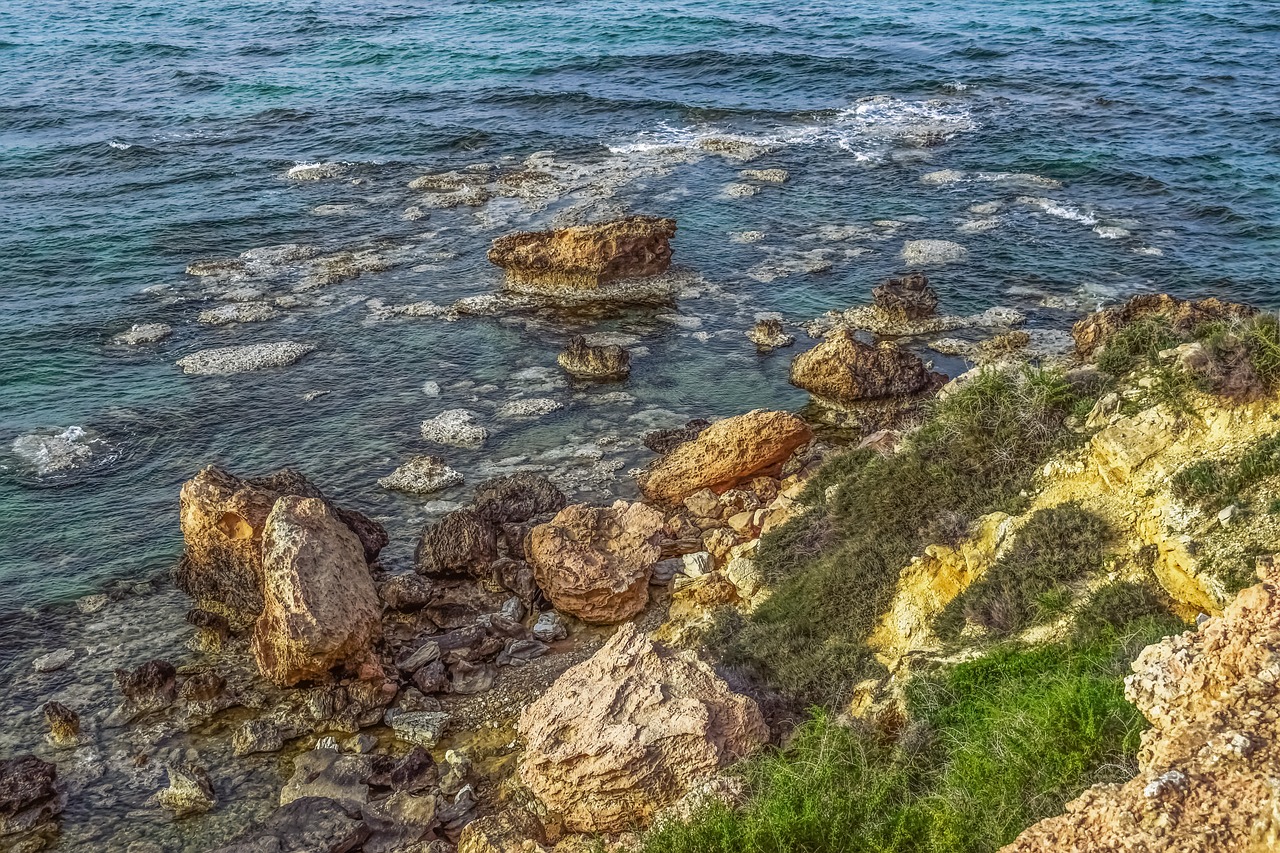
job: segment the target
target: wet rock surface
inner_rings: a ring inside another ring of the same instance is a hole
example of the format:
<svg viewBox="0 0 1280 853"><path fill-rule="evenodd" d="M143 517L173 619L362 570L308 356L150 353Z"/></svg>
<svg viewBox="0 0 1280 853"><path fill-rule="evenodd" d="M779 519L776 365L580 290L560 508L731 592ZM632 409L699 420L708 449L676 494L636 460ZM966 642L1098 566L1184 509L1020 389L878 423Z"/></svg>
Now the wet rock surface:
<svg viewBox="0 0 1280 853"><path fill-rule="evenodd" d="M915 395L940 387L946 377L931 372L919 357L891 342L872 345L861 342L848 330L840 330L812 349L797 356L791 366L790 379L793 384L808 391L818 400L839 406L851 406L866 401Z"/></svg>
<svg viewBox="0 0 1280 853"><path fill-rule="evenodd" d="M442 458L434 456L422 455L414 457L394 470L391 474L378 480L378 484L384 488L422 495L434 493L464 483L463 474L447 466Z"/></svg>
<svg viewBox="0 0 1280 853"><path fill-rule="evenodd" d="M777 349L792 346L795 342L795 337L784 332L782 321L777 319L765 319L757 322L747 333L747 337L755 344L758 351L763 354L771 352Z"/></svg>
<svg viewBox="0 0 1280 853"><path fill-rule="evenodd" d="M565 371L576 378L591 380L625 379L630 373L630 353L624 348L617 345L589 345L584 336L574 336L567 348L558 356L557 361Z"/></svg>
<svg viewBox="0 0 1280 853"><path fill-rule="evenodd" d="M904 323L930 318L936 314L939 301L936 293L930 285L927 276L918 273L898 279L890 279L874 288L872 292L873 306L889 320Z"/></svg>
<svg viewBox="0 0 1280 853"><path fill-rule="evenodd" d="M618 279L650 277L665 272L669 266L672 252L668 241L676 234L675 220L646 216L634 216L593 225L578 226L552 231L515 233L496 239L488 253L489 260L506 271L509 277L520 283L549 288L593 289Z"/></svg>
<svg viewBox="0 0 1280 853"><path fill-rule="evenodd" d="M205 375L227 375L292 365L315 349L314 345L287 341L281 342L225 347L202 350L179 359L176 363L186 374Z"/></svg>

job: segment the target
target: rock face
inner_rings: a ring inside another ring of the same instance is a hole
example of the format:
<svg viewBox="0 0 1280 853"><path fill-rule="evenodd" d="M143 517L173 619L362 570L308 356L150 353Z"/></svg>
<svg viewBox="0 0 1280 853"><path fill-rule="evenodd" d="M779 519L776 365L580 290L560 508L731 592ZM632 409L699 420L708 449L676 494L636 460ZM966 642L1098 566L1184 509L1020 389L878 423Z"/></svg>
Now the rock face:
<svg viewBox="0 0 1280 853"><path fill-rule="evenodd" d="M619 501L609 508L572 505L559 512L552 521L534 528L529 541L530 559L539 585L556 609L589 622L608 624L624 620L642 611L648 599L648 585L653 566L660 554L659 542L664 519L661 513L642 504Z"/></svg>
<svg viewBox="0 0 1280 853"><path fill-rule="evenodd" d="M933 317L936 313L939 300L935 291L930 287L928 278L923 274L916 273L900 279L891 279L873 289L872 294L874 307L889 320L895 322L912 322Z"/></svg>
<svg viewBox="0 0 1280 853"><path fill-rule="evenodd" d="M183 485L180 496L180 521L185 543L184 556L174 572L174 580L181 589L197 601L199 608L224 615L239 627L253 621L262 610L262 537L267 518L278 499L288 495L316 498L327 502L321 491L299 473L287 468L262 478L242 479L211 465ZM380 525L357 512L328 505L360 541L365 559L371 562L388 541L386 531Z"/></svg>
<svg viewBox="0 0 1280 853"><path fill-rule="evenodd" d="M1006 853L1070 850L1095 851L1274 851L1280 843L1280 798L1273 778L1280 759L1280 729L1275 710L1280 693L1280 567L1275 556L1258 560L1260 583L1241 592L1222 614L1196 629L1147 647L1133 664L1134 674L1126 680L1126 695L1153 725L1142 737L1138 776L1122 785L1096 785L1066 807L1068 813L1037 823L1004 849Z"/></svg>
<svg viewBox="0 0 1280 853"><path fill-rule="evenodd" d="M1148 317L1160 317L1168 321L1175 331L1187 333L1202 323L1213 320L1225 320L1245 318L1257 313L1256 309L1245 305L1221 301L1215 298L1200 300L1184 300L1164 294L1143 294L1132 298L1122 305L1101 310L1085 317L1075 323L1072 332L1078 356L1088 357L1100 350L1115 333L1129 324Z"/></svg>
<svg viewBox="0 0 1280 853"><path fill-rule="evenodd" d="M558 362L564 370L576 378L596 380L621 379L627 377L630 372L630 353L624 348L617 345L590 346L584 336L578 335L572 339L567 349L558 356Z"/></svg>
<svg viewBox="0 0 1280 853"><path fill-rule="evenodd" d="M648 216L633 216L598 224L539 232L521 232L497 238L488 253L489 260L506 271L510 278L528 285L590 289L620 279L652 276L667 271L672 254L669 241L676 233L675 220Z"/></svg>
<svg viewBox="0 0 1280 853"><path fill-rule="evenodd" d="M797 356L792 363L790 374L791 383L808 391L819 400L839 406L849 406L865 401L913 395L938 386L946 378L929 371L920 358L890 342L882 342L877 346L861 343L849 330L839 330L811 350Z"/></svg>
<svg viewBox="0 0 1280 853"><path fill-rule="evenodd" d="M563 817L566 829L582 832L614 832L650 821L657 810L669 805L724 766L749 754L768 739L768 731L754 701L735 693L691 652L675 653L657 644L627 623L592 658L567 670L546 693L522 712L518 728L527 745L519 766L520 778L551 812Z"/></svg>
<svg viewBox="0 0 1280 853"><path fill-rule="evenodd" d="M812 440L813 432L804 421L790 413L761 410L719 421L702 431L693 439L680 444L650 466L638 479L640 489L650 499L661 503L678 504L686 497L706 487L720 493L739 483L761 475L776 474L791 455Z"/></svg>
<svg viewBox="0 0 1280 853"><path fill-rule="evenodd" d="M380 606L359 540L320 499L288 496L278 499L265 523L263 535L264 608L253 630L252 649L262 674L279 685L294 685L301 681L325 676L334 667L343 663L357 665L371 658L371 644L381 635Z"/></svg>

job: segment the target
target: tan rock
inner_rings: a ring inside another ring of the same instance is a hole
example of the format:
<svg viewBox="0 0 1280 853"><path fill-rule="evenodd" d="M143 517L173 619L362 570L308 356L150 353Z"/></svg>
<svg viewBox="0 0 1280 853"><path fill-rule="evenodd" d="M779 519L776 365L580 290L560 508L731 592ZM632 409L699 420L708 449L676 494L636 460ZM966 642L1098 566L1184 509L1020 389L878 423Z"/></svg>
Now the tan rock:
<svg viewBox="0 0 1280 853"><path fill-rule="evenodd" d="M751 537L755 531L754 526L754 519L755 511L747 510L731 515L727 520L729 527L740 536L745 537Z"/></svg>
<svg viewBox="0 0 1280 853"><path fill-rule="evenodd" d="M538 853L547 849L547 839L544 827L536 816L524 810L510 809L499 813L484 816L473 821L464 828L458 841L457 853Z"/></svg>
<svg viewBox="0 0 1280 853"><path fill-rule="evenodd" d="M716 563L723 563L732 548L741 542L741 538L730 529L721 527L716 527L704 533L703 541L705 549L712 555Z"/></svg>
<svg viewBox="0 0 1280 853"><path fill-rule="evenodd" d="M538 584L557 610L589 622L608 624L627 619L642 611L648 600L648 585L653 567L660 555L664 521L661 512L642 504L618 501L611 508L571 505L562 510L549 522L535 527L530 535L528 551Z"/></svg>
<svg viewBox="0 0 1280 853"><path fill-rule="evenodd" d="M380 604L358 539L320 499L289 496L277 500L263 527L263 564L264 608L254 627L252 649L263 676L283 686L327 675L336 665L346 664L355 669L372 657L371 644L381 635Z"/></svg>
<svg viewBox="0 0 1280 853"><path fill-rule="evenodd" d="M1164 294L1143 294L1132 298L1122 305L1109 308L1091 314L1076 322L1072 331L1077 354L1083 357L1093 356L1119 330L1139 320L1150 317L1162 317L1177 331L1188 334L1197 326L1210 320L1242 318L1258 313L1252 307L1211 298L1200 300L1184 300Z"/></svg>
<svg viewBox="0 0 1280 853"><path fill-rule="evenodd" d="M520 232L497 238L488 252L488 260L507 271L508 276L524 284L582 289L594 289L618 279L653 276L668 270L672 253L669 242L676 232L676 220L647 216L633 216L598 224L539 232Z"/></svg>
<svg viewBox="0 0 1280 853"><path fill-rule="evenodd" d="M655 643L631 623L623 626L592 658L567 670L542 697L522 711L518 728L527 745L519 766L520 778L551 812L563 817L566 830L581 832L613 832L647 824L660 809L671 804L723 767L750 754L768 739L768 730L754 701L735 693L691 652L675 653Z"/></svg>
<svg viewBox="0 0 1280 853"><path fill-rule="evenodd" d="M919 357L889 341L874 346L860 342L847 328L832 333L824 342L793 359L789 382L809 392L820 401L839 406L850 406L864 401L915 395L940 387L945 378L941 374L931 373Z"/></svg>
<svg viewBox="0 0 1280 853"><path fill-rule="evenodd" d="M664 503L677 503L701 489L723 492L733 486L761 475L776 475L789 457L799 448L808 444L813 438L813 432L804 421L790 413L761 410L715 422L691 441L681 444L651 465L638 479L641 490L649 499Z"/></svg>

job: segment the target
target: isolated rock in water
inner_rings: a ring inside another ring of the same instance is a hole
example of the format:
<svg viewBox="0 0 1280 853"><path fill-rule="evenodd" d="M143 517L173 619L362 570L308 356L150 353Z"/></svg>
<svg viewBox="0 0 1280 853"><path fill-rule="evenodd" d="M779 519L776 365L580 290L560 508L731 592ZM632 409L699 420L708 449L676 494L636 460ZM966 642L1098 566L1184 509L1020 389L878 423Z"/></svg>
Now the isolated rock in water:
<svg viewBox="0 0 1280 853"><path fill-rule="evenodd" d="M162 323L143 323L132 325L130 329L114 336L111 342L122 345L141 345L159 342L170 336L174 330L170 325Z"/></svg>
<svg viewBox="0 0 1280 853"><path fill-rule="evenodd" d="M557 512L568 504L564 493L544 475L530 472L521 472L489 479L478 486L474 496L475 510L482 519L498 525L512 523L520 524L528 521L539 515Z"/></svg>
<svg viewBox="0 0 1280 853"><path fill-rule="evenodd" d="M438 521L425 527L415 551L414 564L416 573L430 577L470 577L482 579L488 576L488 568L497 558L496 532L494 526L479 516L474 510L465 509L451 512Z"/></svg>
<svg viewBox="0 0 1280 853"><path fill-rule="evenodd" d="M63 704L55 701L50 701L43 707L43 713L46 724L49 729L49 738L54 744L63 745L77 742L80 732L80 720L78 715L75 711Z"/></svg>
<svg viewBox="0 0 1280 853"><path fill-rule="evenodd" d="M243 480L215 466L209 466L183 485L180 496L180 522L185 544L184 556L174 571L174 582L197 602L198 607L227 617L238 627L254 621L262 609L262 537L267 518L278 498L288 495L325 499L322 492L298 472L287 468L264 477ZM360 540L366 561L375 559L388 540L385 528L357 512L330 505L334 512Z"/></svg>
<svg viewBox="0 0 1280 853"><path fill-rule="evenodd" d="M499 418L533 418L540 417L563 408L563 404L550 398L531 398L514 400L500 407L496 414Z"/></svg>
<svg viewBox="0 0 1280 853"><path fill-rule="evenodd" d="M1137 776L1123 784L1096 785L1067 805L1065 814L1042 821L1026 830L1004 853L1048 853L1052 851L1259 851L1280 849L1280 817L1274 771L1280 763L1280 725L1275 710L1280 693L1276 674L1280 651L1280 566L1274 556L1258 559L1259 584L1243 590L1221 615L1192 630L1147 647L1132 665L1134 673L1126 681L1124 693L1153 726L1142 735Z"/></svg>
<svg viewBox="0 0 1280 853"><path fill-rule="evenodd" d="M278 499L266 521L262 537L264 606L253 632L252 649L262 674L277 684L286 686L325 676L339 663L356 667L372 657L372 643L381 635L380 606L358 537L319 499L288 496Z"/></svg>
<svg viewBox="0 0 1280 853"><path fill-rule="evenodd" d="M939 300L935 291L930 287L928 278L923 274L916 273L899 279L890 279L872 290L873 304L889 321L907 323L929 318L935 316Z"/></svg>
<svg viewBox="0 0 1280 853"><path fill-rule="evenodd" d="M615 345L590 346L582 335L578 335L572 339L567 349L558 356L558 362L568 373L577 378L602 380L626 378L630 371L630 354L625 348Z"/></svg>
<svg viewBox="0 0 1280 853"><path fill-rule="evenodd" d="M787 170L779 168L772 169L748 169L740 171L740 177L746 180L752 180L767 183L773 183L780 184L785 182L789 179L789 174Z"/></svg>
<svg viewBox="0 0 1280 853"><path fill-rule="evenodd" d="M648 600L648 585L653 566L660 554L659 545L664 519L661 513L642 504L619 501L609 508L573 504L560 511L551 522L535 527L530 538L528 550L538 584L556 609L588 622L608 624L624 620L642 611Z"/></svg>
<svg viewBox="0 0 1280 853"><path fill-rule="evenodd" d="M431 419L424 421L421 426L421 432L424 439L443 445L467 448L480 448L488 438L487 430L476 422L474 414L464 409L454 409L445 411Z"/></svg>
<svg viewBox="0 0 1280 853"><path fill-rule="evenodd" d="M638 478L640 489L651 500L676 505L693 493L705 488L722 492L744 481L763 475L775 476L793 452L812 441L813 432L804 421L790 413L757 410L714 423L692 440L681 444L653 463Z"/></svg>
<svg viewBox="0 0 1280 853"><path fill-rule="evenodd" d="M378 484L384 488L418 494L429 494L462 484L464 479L462 474L446 465L443 460L436 456L423 455L414 457L399 467L391 474L378 480Z"/></svg>
<svg viewBox="0 0 1280 853"><path fill-rule="evenodd" d="M176 363L186 374L209 375L226 375L291 365L315 349L315 345L290 342L271 343L226 347L202 350L180 359Z"/></svg>
<svg viewBox="0 0 1280 853"><path fill-rule="evenodd" d="M31 755L0 761L0 846L9 847L4 837L30 830L50 820L62 811L64 800L55 787L57 772L56 767Z"/></svg>
<svg viewBox="0 0 1280 853"><path fill-rule="evenodd" d="M950 241L928 239L905 242L902 251L902 256L908 265L915 266L930 266L962 261L967 258L968 251L965 247Z"/></svg>
<svg viewBox="0 0 1280 853"><path fill-rule="evenodd" d="M598 224L539 232L521 232L497 238L488 253L489 260L506 271L509 277L517 282L541 287L591 289L615 280L657 275L668 270L672 253L669 242L676 232L676 220L647 216L633 216Z"/></svg>
<svg viewBox="0 0 1280 853"><path fill-rule="evenodd" d="M204 768L192 763L179 763L166 767L169 785L154 796L155 802L179 818L208 811L215 807L217 802L208 773Z"/></svg>
<svg viewBox="0 0 1280 853"><path fill-rule="evenodd" d="M946 378L930 372L918 356L887 341L875 346L862 343L849 330L839 330L811 350L795 357L790 370L790 383L808 391L819 400L841 406L848 406L864 401L913 395L939 386Z"/></svg>
<svg viewBox="0 0 1280 853"><path fill-rule="evenodd" d="M759 353L768 353L778 349L793 345L795 341L795 337L783 331L782 321L777 319L764 319L756 322L752 329L747 332L747 336L756 346Z"/></svg>
<svg viewBox="0 0 1280 853"><path fill-rule="evenodd" d="M76 657L76 651L72 649L59 649L36 658L33 662L33 667L36 672L44 673L56 671L65 667Z"/></svg>
<svg viewBox="0 0 1280 853"><path fill-rule="evenodd" d="M1132 298L1122 305L1098 311L1083 318L1075 323L1072 330L1077 354L1088 358L1105 346L1113 335L1128 325L1146 318L1157 317L1164 319L1178 333L1186 334L1207 321L1243 319L1255 315L1258 310L1246 305L1221 301L1215 298L1200 300L1184 300L1165 294L1143 294Z"/></svg>
<svg viewBox="0 0 1280 853"><path fill-rule="evenodd" d="M208 325L224 325L233 323L261 322L279 317L279 311L269 304L262 302L242 302L223 305L201 312L197 318L197 322Z"/></svg>
<svg viewBox="0 0 1280 853"><path fill-rule="evenodd" d="M176 669L172 664L162 660L151 660L132 670L124 669L116 669L114 674L117 686L129 705L129 710L134 714L164 708L173 702L177 694Z"/></svg>
<svg viewBox="0 0 1280 853"><path fill-rule="evenodd" d="M727 765L750 754L768 740L768 730L754 701L735 693L691 652L676 653L656 644L632 624L624 624L592 658L567 670L544 694L521 713L518 728L526 744L518 769L521 780L550 810L564 817L566 829L577 832L615 832L648 823L658 810L677 801L683 794Z"/></svg>

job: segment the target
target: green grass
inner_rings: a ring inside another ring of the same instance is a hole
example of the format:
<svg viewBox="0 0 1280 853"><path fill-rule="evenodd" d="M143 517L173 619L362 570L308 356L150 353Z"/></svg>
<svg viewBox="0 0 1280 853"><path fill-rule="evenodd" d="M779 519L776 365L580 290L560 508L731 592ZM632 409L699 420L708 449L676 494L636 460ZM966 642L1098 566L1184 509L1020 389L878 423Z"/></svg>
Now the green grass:
<svg viewBox="0 0 1280 853"><path fill-rule="evenodd" d="M1238 459L1224 458L1199 461L1179 471L1172 479L1171 484L1174 495L1180 500L1198 505L1210 513L1239 501L1248 490L1262 480L1280 473L1280 432L1256 440Z"/></svg>
<svg viewBox="0 0 1280 853"><path fill-rule="evenodd" d="M1101 371L1115 377L1122 377L1141 365L1157 363L1160 352L1178 345L1179 341L1165 319L1161 317L1147 317L1132 323L1116 332L1096 358L1096 364Z"/></svg>

